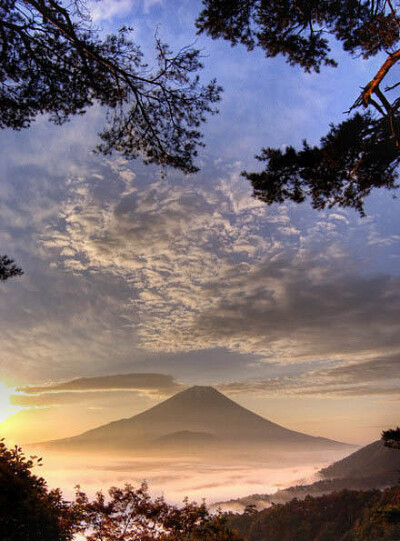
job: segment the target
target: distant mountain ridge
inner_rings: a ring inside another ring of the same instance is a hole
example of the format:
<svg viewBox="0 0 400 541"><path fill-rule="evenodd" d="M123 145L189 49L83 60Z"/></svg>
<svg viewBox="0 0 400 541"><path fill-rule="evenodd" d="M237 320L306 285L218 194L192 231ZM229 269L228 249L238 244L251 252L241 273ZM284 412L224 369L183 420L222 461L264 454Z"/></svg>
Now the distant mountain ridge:
<svg viewBox="0 0 400 541"><path fill-rule="evenodd" d="M55 447L106 449L137 449L143 447L156 450L159 443L167 442L169 446L173 446L175 437L177 447L196 441L206 447L210 442L233 445L241 443L249 445L258 444L279 445L289 449L299 447L310 448L338 448L347 446L347 444L305 434L287 429L256 414L241 406L212 387L195 386L182 391L159 404L131 418L118 420L88 431L80 435L51 442L47 442L46 446Z"/></svg>

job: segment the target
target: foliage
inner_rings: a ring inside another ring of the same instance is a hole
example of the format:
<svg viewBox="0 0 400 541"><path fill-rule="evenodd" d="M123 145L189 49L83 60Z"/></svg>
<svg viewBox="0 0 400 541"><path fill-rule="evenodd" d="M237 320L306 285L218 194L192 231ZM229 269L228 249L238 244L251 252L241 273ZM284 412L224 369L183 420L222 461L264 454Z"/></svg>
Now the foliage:
<svg viewBox="0 0 400 541"><path fill-rule="evenodd" d="M322 66L337 66L337 61L332 55L329 38L331 36L341 43L344 50L352 55L366 59L381 53L386 54L386 58L373 78L364 87L359 97L350 109L369 108L364 114L359 113L331 129L321 141L320 147L310 147L305 141L303 150L288 148L285 152L269 148L263 149L257 159L267 163L264 172L243 173L252 183L257 197L270 204L288 199L301 203L310 195L314 207L319 209L336 205L355 208L362 214L364 200L373 187L394 188L399 157L400 141L399 96L392 93L400 83L387 87L385 93L380 86L392 68L400 60L400 51L397 47L400 39L400 20L396 5L389 0L342 1L274 0L267 2L260 0L203 0L204 8L197 21L199 32L205 32L215 39L222 38L234 45L242 43L249 49L260 46L268 58L283 54L291 65L298 65L307 72L319 72ZM339 154L344 149L344 156Z"/></svg>
<svg viewBox="0 0 400 541"><path fill-rule="evenodd" d="M23 273L22 269L15 264L14 260L10 259L7 255L0 255L0 281L4 281L12 277L17 276L21 276Z"/></svg>
<svg viewBox="0 0 400 541"><path fill-rule="evenodd" d="M382 432L382 442L383 440L385 446L390 447L388 448L400 449L400 427L395 428L397 429L391 429Z"/></svg>
<svg viewBox="0 0 400 541"><path fill-rule="evenodd" d="M241 541L241 537L232 532L226 525L226 519L221 515L211 516L205 504L200 505L186 501L182 508L170 505L162 498L151 499L145 483L138 490L127 484L123 489L114 487L110 489L108 500L101 491L92 502L88 496L78 488L75 500L71 502L65 502L59 489L49 491L44 479L32 473L33 468L41 464L41 460L34 456L27 459L19 447L9 450L1 440L0 448L0 541L71 541L76 533L83 535L87 541Z"/></svg>
<svg viewBox="0 0 400 541"><path fill-rule="evenodd" d="M392 540L400 538L400 489L399 485L383 492L376 504L364 510L362 517L358 522L353 529L353 537L348 538L355 541L369 541Z"/></svg>
<svg viewBox="0 0 400 541"><path fill-rule="evenodd" d="M109 124L100 135L103 141L97 148L103 152L119 151L128 158L142 157L146 163L156 163L174 167L186 172L197 171L193 161L202 138L199 128L208 113L216 113L213 103L218 102L221 90L213 80L207 85L202 85L196 72L202 68L199 51L189 47L175 54L156 37L157 68L152 69L144 62L142 50L129 39L130 29L125 27L103 39L92 25L83 5L77 0L71 4L68 10L60 0L2 0L0 6L0 128L24 129L40 114L48 113L53 123L62 124L73 115L82 114L96 102L107 107Z"/></svg>
<svg viewBox="0 0 400 541"><path fill-rule="evenodd" d="M292 147L288 147L284 150L269 148L263 149L257 159L268 164L266 169L260 173L243 173L252 183L255 196L268 204L290 200L299 203L310 197L314 208L319 209L336 205L355 208L363 215L363 201L374 187L396 188L397 168L400 158L400 154L391 140L386 119L374 120L369 113L363 114L357 113L350 119L336 126L332 125L329 133L321 139L321 145L312 147L304 140L302 150L297 151Z"/></svg>
<svg viewBox="0 0 400 541"><path fill-rule="evenodd" d="M203 0L204 9L197 20L198 31L208 33L213 39L222 38L229 41L234 45L241 43L251 50L256 46L263 48L267 57L273 57L279 54L286 56L289 63L293 65L298 64L306 70L319 72L321 65L337 66L337 62L331 55L328 34L332 35L342 43L344 50L368 58L395 45L400 37L399 28L389 9L389 2L380 0L364 1L347 0L343 2L334 2L330 0L296 0L274 0L267 2L260 0Z"/></svg>
<svg viewBox="0 0 400 541"><path fill-rule="evenodd" d="M9 450L1 440L0 445L0 540L5 541L68 541L73 539L74 529L74 516L68 504L63 499L60 490L49 490L44 479L32 473L32 468L40 464L41 460L36 457L26 458L21 449L17 447Z"/></svg>
<svg viewBox="0 0 400 541"><path fill-rule="evenodd" d="M398 539L400 534L400 485L381 492L376 490L372 491L350 491L346 490L315 498L308 496L302 501L295 499L286 504L274 505L270 508L255 514L229 515L228 524L239 531L248 541L333 541L378 541Z"/></svg>
<svg viewBox="0 0 400 541"><path fill-rule="evenodd" d="M109 490L109 496L107 500L103 493L99 492L94 500L90 501L85 493L78 491L75 503L76 512L80 515L81 532L86 532L86 541L115 541L119 540L130 541L233 541L241 539L228 529L221 515L211 517L204 503L200 505L186 500L184 506L180 508L167 504L163 498L151 499L145 482L138 490L128 484L122 489L114 487Z"/></svg>

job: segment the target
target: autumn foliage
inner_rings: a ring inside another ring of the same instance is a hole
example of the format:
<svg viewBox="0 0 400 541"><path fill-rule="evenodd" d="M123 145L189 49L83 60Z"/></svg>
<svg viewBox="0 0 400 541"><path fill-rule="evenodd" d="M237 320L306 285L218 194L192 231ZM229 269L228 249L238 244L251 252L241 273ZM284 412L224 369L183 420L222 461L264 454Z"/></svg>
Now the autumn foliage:
<svg viewBox="0 0 400 541"><path fill-rule="evenodd" d="M94 500L90 501L86 494L78 490L76 499L72 506L74 514L78 519L81 531L85 533L87 541L233 541L242 539L228 529L223 515L211 516L205 504L199 504L186 500L181 508L169 504L161 497L153 499L149 494L147 485L143 483L138 489L127 483L124 488L112 487L109 491L107 499L103 492L99 492Z"/></svg>
<svg viewBox="0 0 400 541"><path fill-rule="evenodd" d="M88 541L240 541L242 538L233 533L226 525L226 519L220 514L212 516L204 503L200 504L186 500L181 508L169 504L161 497L152 499L145 483L136 489L128 484L123 488L112 487L106 496L100 491L92 501L78 486L75 500L71 502L64 501L60 489L49 490L45 480L31 471L34 467L40 465L41 460L36 457L26 457L20 447L9 450L2 441L0 447L0 541L71 541L78 533Z"/></svg>
<svg viewBox="0 0 400 541"><path fill-rule="evenodd" d="M238 530L247 541L392 541L400 539L400 486L398 485L382 492L377 490L369 491L353 491L345 490L316 498L308 496L303 500L295 499L286 504L274 505L270 508L257 513L247 513L240 515L230 515L228 523L233 528Z"/></svg>

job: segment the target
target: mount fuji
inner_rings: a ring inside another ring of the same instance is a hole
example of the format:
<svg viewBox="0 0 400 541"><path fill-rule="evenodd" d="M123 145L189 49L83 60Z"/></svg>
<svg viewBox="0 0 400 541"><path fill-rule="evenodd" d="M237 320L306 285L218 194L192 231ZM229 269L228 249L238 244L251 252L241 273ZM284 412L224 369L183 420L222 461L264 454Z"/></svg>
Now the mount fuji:
<svg viewBox="0 0 400 541"><path fill-rule="evenodd" d="M146 450L146 452L203 450L214 451L218 448L227 448L233 450L245 447L280 448L287 450L330 450L351 449L350 445L325 438L312 436L285 428L252 412L233 401L212 387L202 386L194 386L177 394L144 412L127 419L123 419L106 424L73 437L47 442L43 445L48 448L82 451L135 451Z"/></svg>

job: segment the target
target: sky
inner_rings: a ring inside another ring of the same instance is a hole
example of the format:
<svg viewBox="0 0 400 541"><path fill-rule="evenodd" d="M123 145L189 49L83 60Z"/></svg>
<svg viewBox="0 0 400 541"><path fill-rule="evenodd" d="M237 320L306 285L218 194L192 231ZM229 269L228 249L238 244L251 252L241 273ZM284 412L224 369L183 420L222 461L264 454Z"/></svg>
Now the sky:
<svg viewBox="0 0 400 541"><path fill-rule="evenodd" d="M308 203L267 206L253 197L250 185L239 173L260 167L254 157L264 147L299 146L304 138L315 144L333 122L338 122L377 69L380 60L351 59L337 50L339 68L324 68L320 74L308 74L286 64L283 58L265 59L261 51L250 51L197 35L194 23L202 2L182 0L105 0L89 4L94 22L106 33L125 23L134 26L134 38L151 58L155 32L176 50L190 43L203 51L203 81L216 77L224 88L219 114L209 119L203 130L206 146L198 155L199 173L187 176L172 170L165 172L136 160L129 162L116 155L105 157L92 153L105 120L103 111L97 106L60 128L39 117L29 130L0 132L0 247L24 268L24 276L0 284L0 385L1 431L10 441L31 442L73 435L115 419L131 417L192 384L211 385L249 409L291 429L363 445L379 438L381 430L398 424L400 370L399 295L400 215L394 194L378 190L367 199L364 219L351 209L313 210Z"/></svg>

